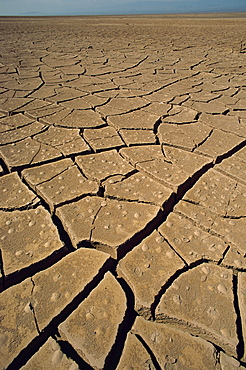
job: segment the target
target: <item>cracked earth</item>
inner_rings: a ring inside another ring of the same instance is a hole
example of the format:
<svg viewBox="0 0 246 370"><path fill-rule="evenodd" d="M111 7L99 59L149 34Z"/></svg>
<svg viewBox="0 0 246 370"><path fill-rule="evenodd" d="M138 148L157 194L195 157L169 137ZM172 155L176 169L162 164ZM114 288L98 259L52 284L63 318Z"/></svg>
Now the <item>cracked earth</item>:
<svg viewBox="0 0 246 370"><path fill-rule="evenodd" d="M246 368L246 62L246 17L238 15L214 18L205 17L177 18L157 16L127 17L7 18L1 18L0 87L0 224L0 276L1 280L0 309L0 369L121 369L207 369L226 370Z"/></svg>

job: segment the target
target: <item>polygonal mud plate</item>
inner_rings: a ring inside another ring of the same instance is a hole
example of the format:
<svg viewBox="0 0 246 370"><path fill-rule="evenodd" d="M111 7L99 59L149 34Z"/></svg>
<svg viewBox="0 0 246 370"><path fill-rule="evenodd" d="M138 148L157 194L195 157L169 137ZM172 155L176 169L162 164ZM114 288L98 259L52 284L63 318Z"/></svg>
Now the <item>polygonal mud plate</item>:
<svg viewBox="0 0 246 370"><path fill-rule="evenodd" d="M58 328L62 338L68 341L84 360L88 363L95 369L102 369L104 365L106 357L110 351L115 340L119 326L123 319L126 308L126 298L123 291L111 273L107 272L104 278L100 283L78 307Z"/></svg>
<svg viewBox="0 0 246 370"><path fill-rule="evenodd" d="M23 126L25 127L15 128L10 130L2 133L0 135L0 141L2 145L7 144L13 143L24 139L36 134L42 131L45 127L46 126L38 122L33 122L33 123Z"/></svg>
<svg viewBox="0 0 246 370"><path fill-rule="evenodd" d="M95 218L100 208L102 203L104 203L104 199L97 197L86 197L76 202L65 205L57 208L56 213L62 222L64 227L68 233L70 237L74 247L77 248L78 244L84 245L82 243L89 241L91 237L91 232Z"/></svg>
<svg viewBox="0 0 246 370"><path fill-rule="evenodd" d="M203 122L212 127L218 129L228 132L230 132L239 136L246 137L246 129L245 124L238 119L238 117L232 116L226 115L228 116L220 115L215 115L204 113L203 112L199 119L199 121Z"/></svg>
<svg viewBox="0 0 246 370"><path fill-rule="evenodd" d="M159 116L159 118L167 115L172 106L170 104L166 104L162 102L156 102L152 103L146 107L142 109L144 111L156 115L154 116Z"/></svg>
<svg viewBox="0 0 246 370"><path fill-rule="evenodd" d="M65 155L72 154L72 153L89 151L90 149L80 135L78 129L74 129L60 128L51 126L48 130L40 134L36 135L35 139L48 145L55 146L59 150Z"/></svg>
<svg viewBox="0 0 246 370"><path fill-rule="evenodd" d="M1 106L0 111L7 115L10 113L19 109L24 106L28 103L34 99L30 98L10 98L4 99L6 98L1 98L0 100L0 104ZM22 108L22 112L24 109Z"/></svg>
<svg viewBox="0 0 246 370"><path fill-rule="evenodd" d="M185 329L193 334L198 335L222 347L225 351L234 356L236 355L236 347L238 343L236 324L237 316L235 311L233 290L232 271L215 265L206 263L199 266L195 267L179 276L166 291L162 297L156 311L156 320L159 322L170 322Z"/></svg>
<svg viewBox="0 0 246 370"><path fill-rule="evenodd" d="M16 115L5 117L0 119L0 123L6 127L6 130L9 129L21 127L25 126L33 122L33 119L29 118L26 116L22 114L14 114Z"/></svg>
<svg viewBox="0 0 246 370"><path fill-rule="evenodd" d="M128 98L120 98L116 97L118 98L112 98L109 103L106 104L95 109L98 111L102 114L106 116L119 115L117 114L127 113L133 110L135 110L148 105L148 101L143 98L138 97Z"/></svg>
<svg viewBox="0 0 246 370"><path fill-rule="evenodd" d="M195 152L210 156L214 159L220 157L229 152L245 140L244 138L236 136L236 135L226 132L220 130L214 129L212 133L206 141L197 148L196 147Z"/></svg>
<svg viewBox="0 0 246 370"><path fill-rule="evenodd" d="M16 167L20 167L53 159L61 157L61 153L56 149L49 146L40 143L30 138L25 139L25 140L15 143L3 146L0 148L0 152L9 170L10 170Z"/></svg>
<svg viewBox="0 0 246 370"><path fill-rule="evenodd" d="M240 251L234 246L232 247L230 247L230 248L226 254L221 264L222 265L226 267L232 267L237 270L238 269L246 269L246 257L245 253Z"/></svg>
<svg viewBox="0 0 246 370"><path fill-rule="evenodd" d="M93 149L95 151L103 149L114 148L121 147L125 145L123 141L121 139L116 130L112 127L102 127L104 128L92 129L85 129L83 135L86 140Z"/></svg>
<svg viewBox="0 0 246 370"><path fill-rule="evenodd" d="M218 262L223 258L224 253L228 246L223 240L213 235L212 235L193 224L190 220L180 215L173 213L168 215L166 220L158 229L161 234L165 237L176 252L189 264L202 259L211 260Z"/></svg>
<svg viewBox="0 0 246 370"><path fill-rule="evenodd" d="M246 148L243 148L236 153L230 157L225 159L219 164L215 166L216 170L220 171L225 174L246 185Z"/></svg>
<svg viewBox="0 0 246 370"><path fill-rule="evenodd" d="M1 245L4 268L5 276L16 271L29 266L47 257L56 251L60 249L63 245L59 238L57 230L53 224L48 212L41 207L40 208L23 211L18 211L6 212L0 211L1 216L0 220L1 228Z"/></svg>
<svg viewBox="0 0 246 370"><path fill-rule="evenodd" d="M36 167L23 170L21 174L30 186L34 189L36 189L36 185L46 182L55 177L61 174L74 165L72 160L70 159L65 159L52 163L41 165Z"/></svg>
<svg viewBox="0 0 246 370"><path fill-rule="evenodd" d="M132 332L143 340L151 350L156 358L161 369L193 369L200 370L205 368L210 369L219 370L220 366L217 360L217 352L213 345L198 337L191 336L188 332L182 331L163 324L146 321L141 317L137 317L133 327Z"/></svg>
<svg viewBox="0 0 246 370"><path fill-rule="evenodd" d="M121 149L120 152L126 159L138 169L146 173L151 177L160 182L166 186L176 191L181 186L189 179L189 175L174 164L170 163L170 161L166 161L163 152L162 154L161 146L157 145L141 146L137 147L125 148Z"/></svg>
<svg viewBox="0 0 246 370"><path fill-rule="evenodd" d="M159 212L159 207L153 205L133 202L122 201L111 199L106 199L95 218L91 235L91 242L98 248L111 254L113 258L117 258L118 254L124 250L124 245L137 234L147 229L150 222L155 220Z"/></svg>
<svg viewBox="0 0 246 370"><path fill-rule="evenodd" d="M213 100L220 97L220 95L218 94L212 93L208 91L204 90L203 91L197 92L193 92L190 94L191 98L193 101L202 102L210 102L208 101Z"/></svg>
<svg viewBox="0 0 246 370"><path fill-rule="evenodd" d="M175 147L179 147L190 151L194 149L202 142L208 137L212 130L211 128L204 124L196 122L197 123L178 125L163 123L158 127L158 135L161 143L170 145Z"/></svg>
<svg viewBox="0 0 246 370"><path fill-rule="evenodd" d="M61 102L75 99L85 95L87 95L83 92L72 88L64 87L57 87L55 90L56 94L54 96L50 97L49 98L50 101L57 102L57 103Z"/></svg>
<svg viewBox="0 0 246 370"><path fill-rule="evenodd" d="M130 370L134 369L139 370L155 369L153 362L150 355L146 349L137 337L133 334L130 331L127 336L125 344L120 361L116 369L117 370Z"/></svg>
<svg viewBox="0 0 246 370"><path fill-rule="evenodd" d="M179 270L184 267L184 263L181 259L171 248L161 235L155 231L122 259L119 264L117 270L118 275L126 280L133 290L135 298L135 309L140 312L140 314L150 316L151 312L150 313L151 306L161 289L172 276Z"/></svg>
<svg viewBox="0 0 246 370"><path fill-rule="evenodd" d="M112 178L105 187L106 188L105 193L106 196L114 197L119 199L132 200L140 202L145 202L152 203L159 206L163 206L163 204L169 201L172 202L172 190L155 181L142 173L136 173L129 177L124 180L114 183L114 179Z"/></svg>
<svg viewBox="0 0 246 370"><path fill-rule="evenodd" d="M57 176L52 178L48 181L42 183L36 186L36 190L39 195L48 203L50 208L53 213L54 207L83 195L91 194L95 195L98 191L98 184L94 181L86 179L80 172L76 166L72 166Z"/></svg>
<svg viewBox="0 0 246 370"><path fill-rule="evenodd" d="M228 218L223 218L218 216L215 220L212 226L211 231L217 233L225 237L226 242L231 243L239 249L242 253L246 253L246 219L245 217L232 219Z"/></svg>
<svg viewBox="0 0 246 370"><path fill-rule="evenodd" d="M92 128L99 127L105 125L105 123L102 119L99 113L96 112L92 110L73 110L72 112L58 122L59 121L55 122L55 125L58 126L70 128Z"/></svg>
<svg viewBox="0 0 246 370"><path fill-rule="evenodd" d="M147 112L142 109L140 110L139 110L128 113L121 115L110 116L107 121L117 129L153 129L156 122L159 118L159 115Z"/></svg>
<svg viewBox="0 0 246 370"><path fill-rule="evenodd" d="M88 109L92 108L92 105L85 100L83 96L83 99L82 97L80 98L76 98L71 100L63 101L59 104L69 109L77 109L81 110Z"/></svg>
<svg viewBox="0 0 246 370"><path fill-rule="evenodd" d="M139 144L155 144L156 142L156 138L154 133L150 130L145 130L139 129L141 130L122 129L121 131L120 129L120 134L125 142L128 146Z"/></svg>
<svg viewBox="0 0 246 370"><path fill-rule="evenodd" d="M50 105L53 105L49 102L47 102L41 99L34 99L28 103L22 108L21 109L17 109L14 113L16 114L18 112L25 112L25 114L29 111L35 110L38 109L42 109L49 108Z"/></svg>
<svg viewBox="0 0 246 370"><path fill-rule="evenodd" d="M109 199L105 199L98 197L87 197L75 203L68 204L58 208L56 212L70 236L75 247L79 244L81 245L86 244L89 240L96 248L111 254L115 258L123 246L127 242L138 233L144 230L151 221L157 217L160 208L152 205Z"/></svg>
<svg viewBox="0 0 246 370"><path fill-rule="evenodd" d="M195 110L198 112L202 112L214 114L221 114L227 111L228 109L228 108L225 104L218 102L215 100L207 103L205 102L195 102L197 101L191 102L193 101L188 101L189 105Z"/></svg>
<svg viewBox="0 0 246 370"><path fill-rule="evenodd" d="M79 366L72 359L67 357L62 351L58 343L54 339L50 337L47 341L31 358L22 368L22 369L26 370L43 369L45 368L50 370L54 370L58 368L58 367L63 370L79 370Z"/></svg>
<svg viewBox="0 0 246 370"><path fill-rule="evenodd" d="M189 181L190 177L188 173L183 171L177 166L166 161L164 159L160 160L152 160L151 161L138 163L136 166L137 169L142 171L146 173L151 177L160 182L164 185L172 189L173 191L178 192L183 186L188 181Z"/></svg>
<svg viewBox="0 0 246 370"><path fill-rule="evenodd" d="M116 150L111 150L104 153L92 154L88 155L78 156L76 158L76 162L78 165L89 179L94 179L100 181L114 175L125 175L135 169L124 159L118 154Z"/></svg>
<svg viewBox="0 0 246 370"><path fill-rule="evenodd" d="M231 199L231 195L235 192L236 186L236 181L228 177L213 169L209 169L196 183L191 190L186 193L184 199L193 203L204 207L213 212L222 216L224 216L227 214L229 206Z"/></svg>
<svg viewBox="0 0 246 370"><path fill-rule="evenodd" d="M221 369L224 370L231 370L229 369L236 370L241 370L245 369L245 366L240 366L240 362L233 357L229 356L223 352L220 352L220 361Z"/></svg>
<svg viewBox="0 0 246 370"><path fill-rule="evenodd" d="M31 299L32 306L34 307L37 324L40 330L44 329L54 317L58 315L79 293L83 292L84 289L100 272L105 263L110 257L108 254L91 249L81 248L66 256L54 265L47 269L36 274L32 277L34 284L33 293Z"/></svg>
<svg viewBox="0 0 246 370"><path fill-rule="evenodd" d="M56 119L58 121L67 115L70 111L71 110L67 110L62 106L60 106L56 104L50 104L49 106L42 108L35 109L27 111L25 114L29 117L40 120L40 122L42 122L51 124L55 123ZM51 117L54 115L56 117Z"/></svg>
<svg viewBox="0 0 246 370"><path fill-rule="evenodd" d="M182 216L186 216L187 218L192 219L196 226L200 227L203 226L208 230L210 229L216 217L217 217L215 213L214 213L209 209L203 206L196 203L190 202L189 199L184 198L184 200L180 200L178 203L174 208L174 210Z"/></svg>
<svg viewBox="0 0 246 370"><path fill-rule="evenodd" d="M30 302L33 286L31 279L27 279L23 282L13 286L1 293L1 299L2 303L0 306L0 314L1 318L0 337L1 347L0 351L1 357L1 365L2 369L6 369L19 353L22 350L38 335L33 314L30 307ZM7 304L3 304L3 302L7 302Z"/></svg>
<svg viewBox="0 0 246 370"><path fill-rule="evenodd" d="M150 161L156 159L160 159L158 160L164 159L164 157L161 146L159 145L146 145L142 146L138 146L129 148L124 148L120 150L120 154L122 155L133 164L142 163L140 162Z"/></svg>
<svg viewBox="0 0 246 370"><path fill-rule="evenodd" d="M194 122L196 121L197 114L198 114L197 110L196 110L182 106L183 107L178 107L182 110L178 113L164 118L164 120L165 122L170 123L182 124Z"/></svg>
<svg viewBox="0 0 246 370"><path fill-rule="evenodd" d="M191 176L202 169L203 169L208 165L212 163L212 161L210 158L187 151L177 148L164 145L163 146L163 151L165 155L166 160L170 162L178 167L182 170L186 172Z"/></svg>
<svg viewBox="0 0 246 370"><path fill-rule="evenodd" d="M34 205L38 200L37 196L26 187L21 181L17 173L15 171L14 173L8 174L0 178L0 193L4 195L0 201L0 209L4 210L8 210L26 207L29 206Z"/></svg>

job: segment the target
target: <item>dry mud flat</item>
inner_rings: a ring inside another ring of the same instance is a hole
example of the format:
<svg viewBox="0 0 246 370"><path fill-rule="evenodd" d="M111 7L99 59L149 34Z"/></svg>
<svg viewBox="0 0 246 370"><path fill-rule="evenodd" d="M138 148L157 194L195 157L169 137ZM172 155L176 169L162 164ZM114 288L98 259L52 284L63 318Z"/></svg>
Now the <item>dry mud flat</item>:
<svg viewBox="0 0 246 370"><path fill-rule="evenodd" d="M246 19L243 14L225 17L113 17L23 18L1 18L0 89L0 187L1 191L0 210L1 229L0 362L1 369L185 369L243 369L246 363L246 210Z"/></svg>

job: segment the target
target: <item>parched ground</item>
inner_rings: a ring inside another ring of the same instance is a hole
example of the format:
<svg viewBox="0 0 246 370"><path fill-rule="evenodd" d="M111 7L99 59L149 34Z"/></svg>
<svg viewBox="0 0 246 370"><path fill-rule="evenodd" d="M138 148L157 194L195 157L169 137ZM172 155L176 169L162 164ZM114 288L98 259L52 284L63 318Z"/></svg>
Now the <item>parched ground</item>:
<svg viewBox="0 0 246 370"><path fill-rule="evenodd" d="M236 15L176 17L169 16L0 18L0 164L1 284L0 307L0 369L110 369L124 370L137 369L216 369L220 370L242 369L246 367L246 125L246 14Z"/></svg>

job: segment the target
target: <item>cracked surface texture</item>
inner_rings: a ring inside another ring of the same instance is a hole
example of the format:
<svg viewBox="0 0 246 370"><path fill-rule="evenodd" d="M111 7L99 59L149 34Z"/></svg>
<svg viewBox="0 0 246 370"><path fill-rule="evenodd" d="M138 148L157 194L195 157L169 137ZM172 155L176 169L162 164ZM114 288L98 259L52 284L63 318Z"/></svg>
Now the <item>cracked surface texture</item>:
<svg viewBox="0 0 246 370"><path fill-rule="evenodd" d="M230 370L246 368L246 87L246 18L244 13L229 15L96 17L0 18L0 242L0 369L129 370L191 369Z"/></svg>

